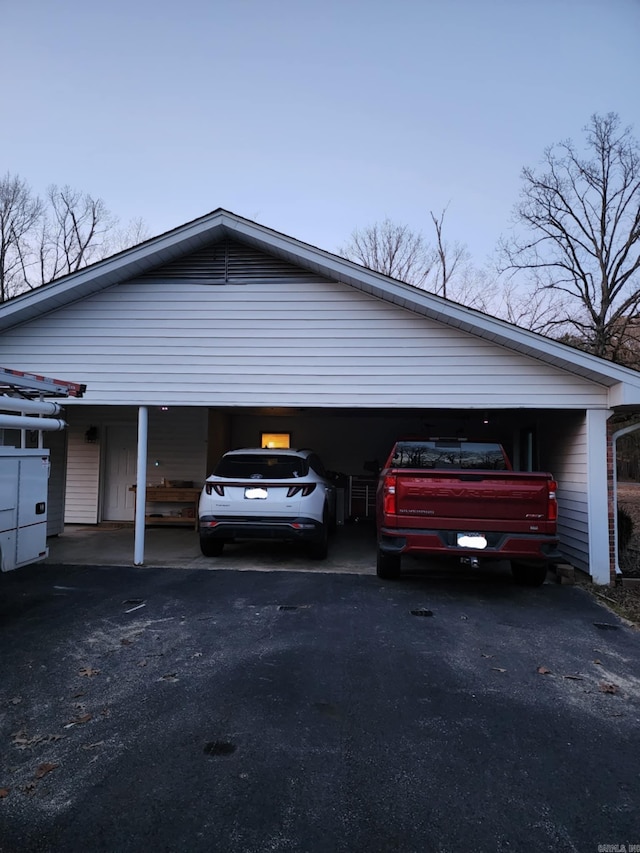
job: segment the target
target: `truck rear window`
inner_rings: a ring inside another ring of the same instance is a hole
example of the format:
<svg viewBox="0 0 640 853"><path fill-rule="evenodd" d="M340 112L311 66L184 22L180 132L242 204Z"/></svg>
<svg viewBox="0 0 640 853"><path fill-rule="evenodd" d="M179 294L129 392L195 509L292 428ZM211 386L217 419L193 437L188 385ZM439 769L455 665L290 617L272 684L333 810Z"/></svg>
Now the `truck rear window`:
<svg viewBox="0 0 640 853"><path fill-rule="evenodd" d="M233 479L292 479L306 476L308 472L308 465L305 459L296 456L276 455L271 456L250 454L223 457L220 461L214 472L216 476Z"/></svg>
<svg viewBox="0 0 640 853"><path fill-rule="evenodd" d="M390 467L410 469L448 469L507 470L507 465L501 445L495 443L425 440L423 441L406 441L398 442L390 462Z"/></svg>

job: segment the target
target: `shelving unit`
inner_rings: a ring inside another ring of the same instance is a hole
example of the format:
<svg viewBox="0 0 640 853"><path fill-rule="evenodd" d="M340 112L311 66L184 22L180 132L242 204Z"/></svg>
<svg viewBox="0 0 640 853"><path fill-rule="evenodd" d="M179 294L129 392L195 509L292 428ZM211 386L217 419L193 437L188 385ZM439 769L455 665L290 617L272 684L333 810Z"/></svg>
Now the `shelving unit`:
<svg viewBox="0 0 640 853"><path fill-rule="evenodd" d="M151 486L146 488L146 503L145 526L156 525L188 525L198 529L198 505L201 489L165 486ZM193 508L193 516L154 514L151 506L155 504L190 504ZM135 485L130 491L136 491Z"/></svg>

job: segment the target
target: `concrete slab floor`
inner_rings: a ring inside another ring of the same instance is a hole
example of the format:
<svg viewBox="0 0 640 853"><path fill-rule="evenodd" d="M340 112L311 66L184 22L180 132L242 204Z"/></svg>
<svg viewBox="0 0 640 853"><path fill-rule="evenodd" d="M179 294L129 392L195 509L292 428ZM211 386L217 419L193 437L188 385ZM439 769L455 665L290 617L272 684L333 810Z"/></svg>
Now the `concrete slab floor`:
<svg viewBox="0 0 640 853"><path fill-rule="evenodd" d="M375 575L375 529L372 524L361 522L340 526L331 539L328 559L321 561L310 560L301 547L291 543L271 542L243 542L226 546L221 557L207 558L201 555L197 531L183 527L148 527L145 532L144 566L155 567L273 571L303 571L366 574ZM48 539L49 555L45 563L59 565L95 565L132 566L134 557L134 530L130 524L104 526L66 525L62 534Z"/></svg>

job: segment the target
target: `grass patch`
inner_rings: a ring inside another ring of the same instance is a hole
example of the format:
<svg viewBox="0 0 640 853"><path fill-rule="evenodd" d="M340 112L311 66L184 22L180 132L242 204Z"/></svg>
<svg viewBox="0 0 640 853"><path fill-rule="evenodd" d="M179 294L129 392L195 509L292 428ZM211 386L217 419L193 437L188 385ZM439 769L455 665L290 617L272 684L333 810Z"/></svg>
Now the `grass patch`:
<svg viewBox="0 0 640 853"><path fill-rule="evenodd" d="M633 624L636 628L640 628L640 591L639 587L631 588L624 587L620 584L613 586L602 586L589 584L585 587L600 602L615 613Z"/></svg>

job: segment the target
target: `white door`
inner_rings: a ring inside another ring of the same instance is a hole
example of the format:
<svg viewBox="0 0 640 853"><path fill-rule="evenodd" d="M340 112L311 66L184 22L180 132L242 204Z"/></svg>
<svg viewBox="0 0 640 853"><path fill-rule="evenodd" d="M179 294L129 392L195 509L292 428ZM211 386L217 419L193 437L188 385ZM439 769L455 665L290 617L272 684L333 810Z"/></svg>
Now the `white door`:
<svg viewBox="0 0 640 853"><path fill-rule="evenodd" d="M107 427L106 455L105 460L105 480L102 518L106 521L134 521L135 494L129 489L136 483L137 431L135 425L112 425Z"/></svg>

